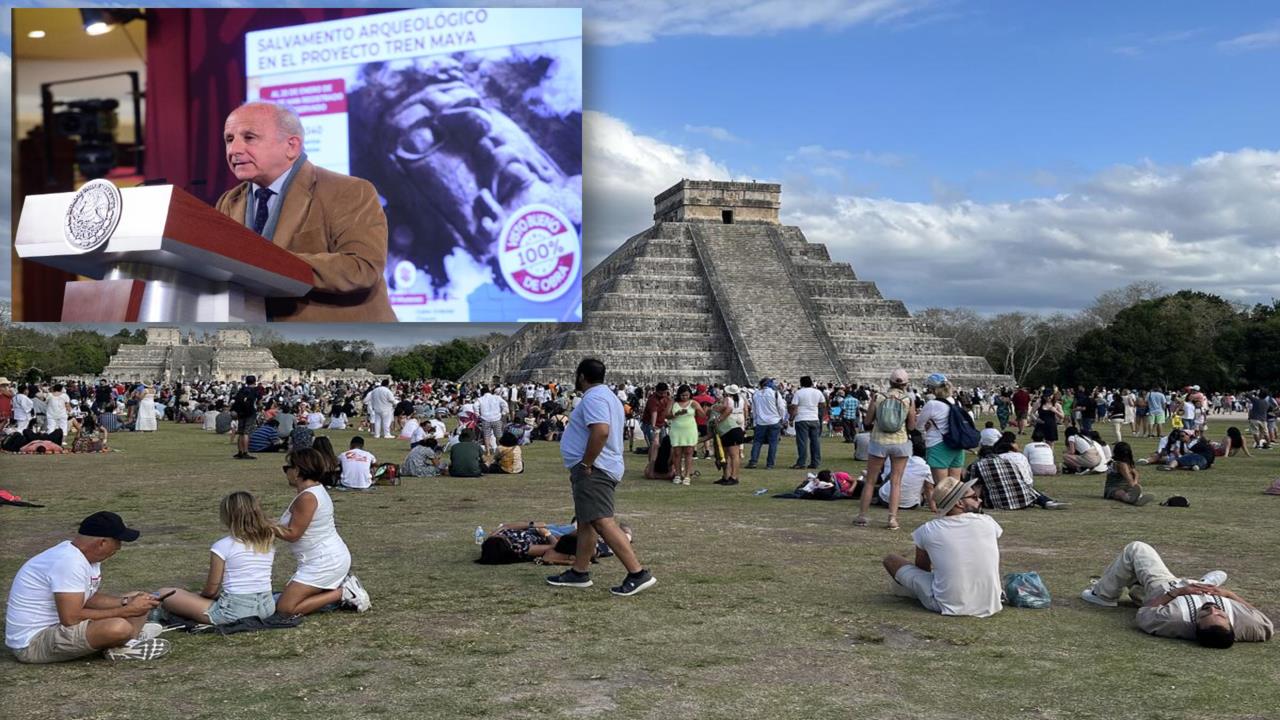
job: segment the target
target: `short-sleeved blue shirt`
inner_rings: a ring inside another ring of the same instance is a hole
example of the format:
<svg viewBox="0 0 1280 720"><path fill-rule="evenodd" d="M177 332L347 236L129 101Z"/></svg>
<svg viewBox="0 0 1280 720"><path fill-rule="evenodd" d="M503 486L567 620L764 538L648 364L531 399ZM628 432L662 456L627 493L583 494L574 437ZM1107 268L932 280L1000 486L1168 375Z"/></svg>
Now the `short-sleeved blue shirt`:
<svg viewBox="0 0 1280 720"><path fill-rule="evenodd" d="M589 389L575 406L561 439L561 452L565 467L571 467L582 461L585 453L589 434L588 429L590 425L604 423L609 425L610 432L603 448L593 464L616 481L621 481L624 469L622 436L624 424L624 411L621 403L607 385L599 384Z"/></svg>

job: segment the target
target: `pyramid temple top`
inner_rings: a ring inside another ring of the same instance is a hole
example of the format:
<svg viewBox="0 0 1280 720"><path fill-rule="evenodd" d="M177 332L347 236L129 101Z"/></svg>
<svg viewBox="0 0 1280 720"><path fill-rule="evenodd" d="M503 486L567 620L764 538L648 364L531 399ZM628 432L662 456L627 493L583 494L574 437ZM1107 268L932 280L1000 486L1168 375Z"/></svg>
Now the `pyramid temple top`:
<svg viewBox="0 0 1280 720"><path fill-rule="evenodd" d="M655 197L654 222L690 222L724 224L752 223L779 225L781 184L692 180L682 180Z"/></svg>

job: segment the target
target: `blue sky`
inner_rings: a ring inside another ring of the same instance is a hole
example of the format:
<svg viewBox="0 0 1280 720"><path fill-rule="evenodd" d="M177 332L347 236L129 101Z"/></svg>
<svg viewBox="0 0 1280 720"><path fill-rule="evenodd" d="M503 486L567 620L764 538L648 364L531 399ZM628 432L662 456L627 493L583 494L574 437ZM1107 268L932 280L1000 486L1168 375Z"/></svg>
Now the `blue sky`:
<svg viewBox="0 0 1280 720"><path fill-rule="evenodd" d="M761 2L621 0L586 3L586 228L589 265L650 224L653 196L682 177L750 179L783 183L783 218L910 308L965 305L983 312L1074 310L1104 291L1137 280L1154 280L1171 289L1193 286L1247 304L1280 296L1275 228L1280 227L1280 98L1273 75L1280 64L1280 5L1269 3L1131 2L961 2L949 0L765 0ZM412 338L453 336L457 328L414 328Z"/></svg>

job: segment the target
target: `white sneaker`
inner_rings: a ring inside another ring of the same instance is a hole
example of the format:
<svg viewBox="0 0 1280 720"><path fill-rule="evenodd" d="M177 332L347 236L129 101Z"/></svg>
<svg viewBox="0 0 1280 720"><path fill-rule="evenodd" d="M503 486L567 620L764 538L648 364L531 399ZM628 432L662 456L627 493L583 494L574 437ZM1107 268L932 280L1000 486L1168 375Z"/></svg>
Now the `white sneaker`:
<svg viewBox="0 0 1280 720"><path fill-rule="evenodd" d="M1093 586L1088 587L1081 594L1082 599L1092 604L1104 607L1114 608L1118 606L1117 601L1112 600L1108 600L1099 596L1094 593Z"/></svg>
<svg viewBox="0 0 1280 720"><path fill-rule="evenodd" d="M676 485L680 485L682 484L682 480L681 476L677 475L675 476L674 476L672 480L672 484Z"/></svg>
<svg viewBox="0 0 1280 720"><path fill-rule="evenodd" d="M140 641L152 639L157 637L164 632L164 627L159 623L153 622L144 623L135 639Z"/></svg>
<svg viewBox="0 0 1280 720"><path fill-rule="evenodd" d="M367 611L372 607L369 595L360 582L354 574L348 574L341 585L342 591L342 603L362 613Z"/></svg>
<svg viewBox="0 0 1280 720"><path fill-rule="evenodd" d="M1216 586L1222 586L1228 580L1228 575L1224 571L1218 570L1214 570L1207 573L1200 578L1200 582L1206 584Z"/></svg>
<svg viewBox="0 0 1280 720"><path fill-rule="evenodd" d="M157 638L151 638L143 640L130 640L125 646L106 650L104 654L106 658L113 661L132 660L154 660L168 653L171 648L169 641Z"/></svg>
<svg viewBox="0 0 1280 720"><path fill-rule="evenodd" d="M691 478L687 476L686 476L682 478L681 484L684 486L689 486L691 483Z"/></svg>

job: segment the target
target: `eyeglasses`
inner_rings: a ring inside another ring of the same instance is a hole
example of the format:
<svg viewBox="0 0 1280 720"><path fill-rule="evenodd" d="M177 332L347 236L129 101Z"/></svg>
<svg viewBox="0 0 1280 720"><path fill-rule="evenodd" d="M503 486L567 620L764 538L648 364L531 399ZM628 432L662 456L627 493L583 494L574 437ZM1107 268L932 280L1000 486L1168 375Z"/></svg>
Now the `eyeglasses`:
<svg viewBox="0 0 1280 720"><path fill-rule="evenodd" d="M291 469L295 469L296 467L297 466L291 464L287 464L282 466L282 471L286 472L286 473Z"/></svg>

